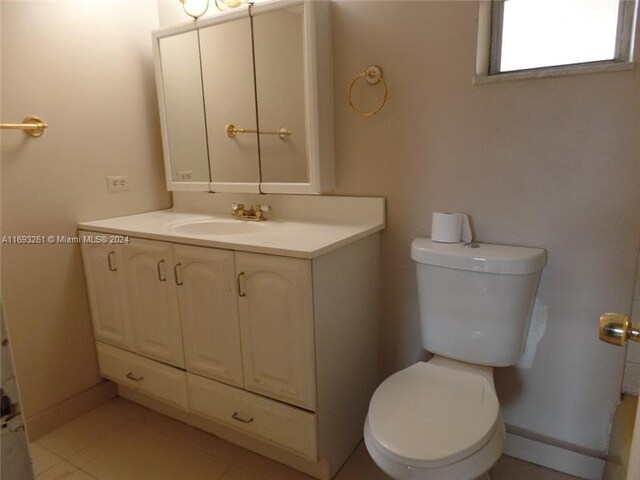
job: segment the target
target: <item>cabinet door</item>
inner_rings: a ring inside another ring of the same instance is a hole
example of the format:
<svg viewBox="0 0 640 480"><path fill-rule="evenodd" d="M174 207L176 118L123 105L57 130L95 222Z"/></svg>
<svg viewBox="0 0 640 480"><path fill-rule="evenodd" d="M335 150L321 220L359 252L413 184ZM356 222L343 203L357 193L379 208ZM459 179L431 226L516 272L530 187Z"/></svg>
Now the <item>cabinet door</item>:
<svg viewBox="0 0 640 480"><path fill-rule="evenodd" d="M315 359L311 271L310 261L283 257L236 252L236 259L239 287L239 305L245 385L247 389L314 411L316 404L315 373Z"/></svg>
<svg viewBox="0 0 640 480"><path fill-rule="evenodd" d="M247 16L243 18L208 26L199 30L201 64L211 179L211 187L213 191L230 191L259 192L260 177L256 110L252 42L251 19ZM228 126L234 126L239 129L253 130L253 133L229 133Z"/></svg>
<svg viewBox="0 0 640 480"><path fill-rule="evenodd" d="M208 248L176 245L174 249L176 265L175 270L175 280L178 285L178 295L183 328L186 366L187 370L236 386L243 387L242 366L234 260L233 252Z"/></svg>
<svg viewBox="0 0 640 480"><path fill-rule="evenodd" d="M133 327L137 353L174 365L184 367L184 359L178 302L175 283L173 279L173 257L171 244L145 240L134 239L124 248L126 280L129 291L130 315Z"/></svg>
<svg viewBox="0 0 640 480"><path fill-rule="evenodd" d="M121 245L116 245L89 243L83 243L81 247L87 288L90 305L95 339L131 350L134 342L128 312L128 302Z"/></svg>
<svg viewBox="0 0 640 480"><path fill-rule="evenodd" d="M198 33L194 30L157 39L156 67L158 74L158 81L160 116L161 120L167 184L170 190L208 190L210 181L208 160L206 122L205 122L199 51Z"/></svg>

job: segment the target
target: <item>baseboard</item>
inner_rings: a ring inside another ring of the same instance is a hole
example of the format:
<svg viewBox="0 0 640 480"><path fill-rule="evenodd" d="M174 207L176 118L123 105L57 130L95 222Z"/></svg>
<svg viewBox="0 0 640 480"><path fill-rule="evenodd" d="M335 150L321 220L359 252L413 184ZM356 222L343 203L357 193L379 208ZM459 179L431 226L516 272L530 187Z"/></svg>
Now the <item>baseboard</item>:
<svg viewBox="0 0 640 480"><path fill-rule="evenodd" d="M25 419L27 434L29 441L32 442L67 423L101 405L117 395L117 389L115 384L105 380L86 390L74 396L59 403L48 410L29 418Z"/></svg>
<svg viewBox="0 0 640 480"><path fill-rule="evenodd" d="M569 450L511 433L507 433L507 439L506 454L513 457L551 469L587 480L602 480L606 463L604 459Z"/></svg>

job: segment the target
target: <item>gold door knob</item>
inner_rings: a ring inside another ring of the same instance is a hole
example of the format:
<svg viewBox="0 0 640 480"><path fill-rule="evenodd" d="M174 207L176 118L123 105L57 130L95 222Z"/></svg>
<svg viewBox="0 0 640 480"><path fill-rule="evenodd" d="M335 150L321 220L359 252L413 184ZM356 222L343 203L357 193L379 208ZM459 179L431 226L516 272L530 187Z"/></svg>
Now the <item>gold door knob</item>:
<svg viewBox="0 0 640 480"><path fill-rule="evenodd" d="M633 325L628 315L617 313L605 313L600 318L599 339L613 345L624 346L629 339L640 343L640 324Z"/></svg>

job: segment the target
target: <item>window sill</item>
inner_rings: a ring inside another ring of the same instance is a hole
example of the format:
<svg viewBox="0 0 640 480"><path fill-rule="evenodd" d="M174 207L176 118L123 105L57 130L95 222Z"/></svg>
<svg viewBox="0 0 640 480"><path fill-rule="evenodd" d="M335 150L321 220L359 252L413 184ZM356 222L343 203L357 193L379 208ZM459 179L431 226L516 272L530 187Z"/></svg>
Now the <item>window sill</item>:
<svg viewBox="0 0 640 480"><path fill-rule="evenodd" d="M632 70L635 66L634 61L628 62L611 62L560 66L518 71L502 73L491 75L476 75L473 80L474 85L480 85L523 80L529 79L555 77L608 72L616 72Z"/></svg>

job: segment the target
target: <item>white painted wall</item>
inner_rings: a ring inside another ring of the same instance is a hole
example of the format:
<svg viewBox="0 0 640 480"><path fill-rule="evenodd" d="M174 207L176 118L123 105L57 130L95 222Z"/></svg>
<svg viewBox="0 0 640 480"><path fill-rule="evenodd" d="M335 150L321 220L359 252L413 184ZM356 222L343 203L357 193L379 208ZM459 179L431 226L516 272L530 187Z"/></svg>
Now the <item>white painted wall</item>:
<svg viewBox="0 0 640 480"><path fill-rule="evenodd" d="M35 140L18 131L2 131L2 235L75 235L78 222L170 207L171 200L164 187L158 115L151 51L150 31L159 25L156 2L125 2L68 0L45 2L0 2L2 11L1 94L3 122L19 122L27 114L40 114L50 125L44 137ZM93 386L99 380L79 246L3 246L2 285L16 368L22 392L23 407L27 420L47 411L57 404ZM105 175L129 175L130 192L115 194L107 193Z"/></svg>

